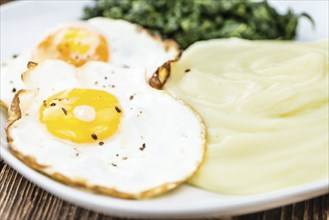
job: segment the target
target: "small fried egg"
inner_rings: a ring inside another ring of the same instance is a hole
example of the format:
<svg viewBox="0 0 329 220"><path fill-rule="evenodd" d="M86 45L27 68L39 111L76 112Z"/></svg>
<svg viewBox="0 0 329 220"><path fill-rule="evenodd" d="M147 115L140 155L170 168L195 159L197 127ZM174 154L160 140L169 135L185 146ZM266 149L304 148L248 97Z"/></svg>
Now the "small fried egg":
<svg viewBox="0 0 329 220"><path fill-rule="evenodd" d="M78 68L66 62L58 60L47 60L32 68L22 76L25 88L16 94L9 111L9 118L7 130L8 141L11 152L29 166L49 176L66 184L117 197L136 199L151 197L171 190L187 180L195 173L203 161L205 152L206 132L205 126L199 115L183 102L175 99L163 91L154 89L147 84L143 75L144 69L128 69L116 67L110 64L96 61L91 61Z"/></svg>
<svg viewBox="0 0 329 220"><path fill-rule="evenodd" d="M163 67L159 73L158 68L165 63L178 59L180 52L177 45L174 41L170 40L163 41L160 37L152 35L146 30L140 26L121 20L117 20L105 18L95 18L82 22L78 22L60 26L46 34L34 47L32 51L26 52L15 58L6 61L1 64L1 105L8 107L15 93L14 91L21 89L21 74L26 70L26 66L29 61L40 63L48 59L59 59L78 67L82 66L89 61L100 61L109 63L115 66L127 68L140 68L144 69L146 73L145 80L147 81L152 78L152 86L160 88L165 81L169 73Z"/></svg>
<svg viewBox="0 0 329 220"><path fill-rule="evenodd" d="M81 66L90 60L95 60L107 62L109 61L109 45L103 34L99 33L96 29L92 28L92 26L86 25L82 23L78 23L62 27L47 35L45 39L42 40L34 50L32 54L32 60L36 62L41 62L47 59L58 59L63 60L74 65L78 67Z"/></svg>

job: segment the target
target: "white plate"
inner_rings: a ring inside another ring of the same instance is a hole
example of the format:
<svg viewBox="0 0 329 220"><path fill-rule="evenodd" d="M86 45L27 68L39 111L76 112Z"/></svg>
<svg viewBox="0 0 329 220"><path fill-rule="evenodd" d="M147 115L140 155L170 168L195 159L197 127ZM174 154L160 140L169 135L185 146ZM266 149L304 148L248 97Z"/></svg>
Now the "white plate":
<svg viewBox="0 0 329 220"><path fill-rule="evenodd" d="M237 215L276 207L318 196L328 192L328 180L273 193L251 196L235 196L219 194L206 191L186 185L168 194L152 199L140 201L125 200L94 194L67 186L51 179L31 169L18 160L8 151L3 128L6 118L4 110L1 114L1 157L11 166L24 176L42 188L63 199L86 208L121 217L150 218L193 218ZM1 59L5 59L10 56L30 47L38 40L46 30L60 23L78 19L81 15L83 6L92 2L88 1L78 1L22 1L6 4L1 7ZM310 13L316 21L317 27L316 31L312 31L311 25L303 19L299 27L299 40L310 40L322 38L328 38L328 1L287 1L283 2L275 1L273 3L280 11L286 11L289 5L293 6L296 12L306 11Z"/></svg>

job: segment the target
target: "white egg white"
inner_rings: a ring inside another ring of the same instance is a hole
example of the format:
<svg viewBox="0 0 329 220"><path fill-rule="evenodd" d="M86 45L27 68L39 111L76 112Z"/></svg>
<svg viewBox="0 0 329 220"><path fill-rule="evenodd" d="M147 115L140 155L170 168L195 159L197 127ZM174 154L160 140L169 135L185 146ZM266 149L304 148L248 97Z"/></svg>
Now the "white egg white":
<svg viewBox="0 0 329 220"><path fill-rule="evenodd" d="M165 192L174 188L191 177L199 167L203 160L205 152L206 132L204 124L198 114L181 101L177 101L165 92L151 88L145 81L143 69L126 69L115 67L109 64L94 61L78 68L59 60L50 60L42 63L30 71L26 72L23 77L26 89L21 91L16 95L10 110L10 117L7 132L10 150L26 164L62 182L96 192L118 197L138 199L153 196ZM101 147L98 143L88 144L79 144L59 139L48 132L44 124L39 121L39 110L43 101L53 94L63 90L74 88L84 88L104 90L115 96L119 101L123 114L117 131L113 136L105 140ZM48 77L47 71L58 72Z"/></svg>
<svg viewBox="0 0 329 220"><path fill-rule="evenodd" d="M24 88L23 85L21 78L21 74L25 71L27 70L27 64L30 56L29 53L25 52L20 55L16 57L11 58L1 63L0 79L1 87L0 85L1 90L0 97L1 97L0 102L2 107L8 108L16 92L17 91Z"/></svg>

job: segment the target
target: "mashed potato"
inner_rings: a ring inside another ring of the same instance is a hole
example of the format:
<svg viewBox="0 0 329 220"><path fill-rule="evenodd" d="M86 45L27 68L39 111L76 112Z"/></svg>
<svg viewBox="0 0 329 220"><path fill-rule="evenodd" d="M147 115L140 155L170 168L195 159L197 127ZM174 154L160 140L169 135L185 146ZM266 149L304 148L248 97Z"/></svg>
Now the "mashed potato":
<svg viewBox="0 0 329 220"><path fill-rule="evenodd" d="M197 110L203 116L208 128L208 149L206 161L199 171L190 182L199 187L218 192L230 194L258 194L278 190L328 179L328 73L328 40L324 41L309 43L286 42L280 41L250 41L234 39L224 39L222 40L213 40L196 43L185 51L180 61L172 65L172 74L165 87L172 95L185 101Z"/></svg>

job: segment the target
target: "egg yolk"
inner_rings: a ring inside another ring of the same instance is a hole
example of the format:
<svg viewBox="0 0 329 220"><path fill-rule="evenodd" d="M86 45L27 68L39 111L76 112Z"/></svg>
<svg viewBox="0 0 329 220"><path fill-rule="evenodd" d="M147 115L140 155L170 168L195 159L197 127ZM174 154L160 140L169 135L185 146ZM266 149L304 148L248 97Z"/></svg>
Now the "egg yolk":
<svg viewBox="0 0 329 220"><path fill-rule="evenodd" d="M49 132L56 137L78 143L88 143L100 141L110 137L117 131L123 112L117 99L112 95L102 90L86 89L74 89L70 90L65 90L54 95L43 101L43 102L40 108L40 121L45 124Z"/></svg>
<svg viewBox="0 0 329 220"><path fill-rule="evenodd" d="M32 57L34 61L38 62L42 61L46 59L60 59L65 61L78 67L83 65L88 61L93 60L107 62L109 61L109 48L106 39L101 35L93 31L86 28L78 27L66 27L58 30L54 33L47 36L45 40L40 43L35 50Z"/></svg>

